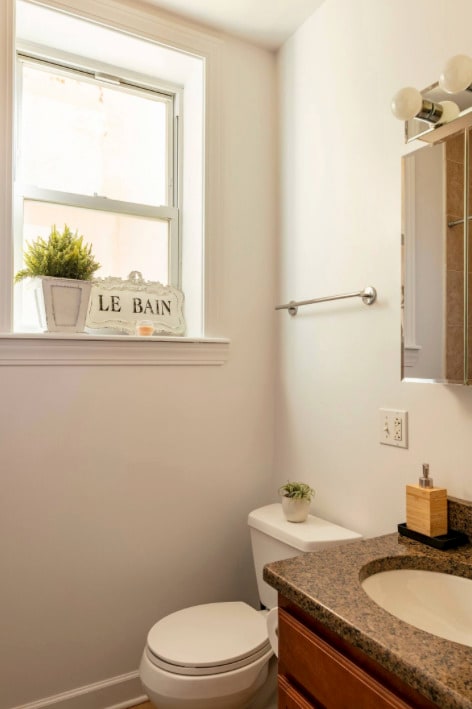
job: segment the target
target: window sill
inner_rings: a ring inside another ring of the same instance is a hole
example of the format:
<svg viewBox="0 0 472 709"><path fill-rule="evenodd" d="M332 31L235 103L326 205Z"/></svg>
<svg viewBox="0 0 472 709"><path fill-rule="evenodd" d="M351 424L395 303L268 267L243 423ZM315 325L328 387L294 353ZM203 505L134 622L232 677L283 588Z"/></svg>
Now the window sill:
<svg viewBox="0 0 472 709"><path fill-rule="evenodd" d="M39 365L56 366L99 366L103 365L112 366L137 366L223 365L229 358L229 340L221 338L161 337L140 337L116 335L61 334L55 333L15 333L13 334L0 334L0 366L35 366Z"/></svg>

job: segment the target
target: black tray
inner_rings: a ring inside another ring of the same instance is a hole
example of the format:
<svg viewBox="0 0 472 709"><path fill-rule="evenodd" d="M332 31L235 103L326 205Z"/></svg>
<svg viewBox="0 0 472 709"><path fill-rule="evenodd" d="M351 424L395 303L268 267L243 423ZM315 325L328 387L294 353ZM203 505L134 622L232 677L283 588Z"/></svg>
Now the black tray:
<svg viewBox="0 0 472 709"><path fill-rule="evenodd" d="M406 523L398 523L398 531L400 535L405 536L435 548L442 550L450 549L468 543L469 540L466 534L454 530L450 530L444 535L440 535L435 537L431 537L407 528Z"/></svg>

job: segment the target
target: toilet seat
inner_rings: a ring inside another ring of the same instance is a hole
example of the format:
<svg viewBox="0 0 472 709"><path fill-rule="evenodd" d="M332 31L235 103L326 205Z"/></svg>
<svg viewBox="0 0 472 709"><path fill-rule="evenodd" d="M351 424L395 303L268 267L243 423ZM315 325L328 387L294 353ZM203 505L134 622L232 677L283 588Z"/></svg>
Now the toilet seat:
<svg viewBox="0 0 472 709"><path fill-rule="evenodd" d="M149 632L147 643L147 656L152 664L171 673L190 676L201 676L225 673L250 665L271 651L267 632L265 616L243 602L227 602L206 604L187 608L172 614L157 622Z"/></svg>

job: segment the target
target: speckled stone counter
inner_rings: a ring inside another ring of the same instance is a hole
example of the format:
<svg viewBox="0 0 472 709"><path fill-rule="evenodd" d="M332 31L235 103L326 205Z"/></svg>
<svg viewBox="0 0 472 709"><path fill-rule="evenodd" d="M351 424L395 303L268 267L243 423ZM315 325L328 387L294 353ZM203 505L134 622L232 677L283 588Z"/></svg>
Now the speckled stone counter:
<svg viewBox="0 0 472 709"><path fill-rule="evenodd" d="M389 569L410 568L444 572L472 578L472 545L468 544L455 550L440 551L395 534L363 540L269 564L264 569L264 579L291 601L345 640L361 650L381 665L443 709L472 709L472 648L431 635L399 620L372 601L361 587L361 581L371 574Z"/></svg>

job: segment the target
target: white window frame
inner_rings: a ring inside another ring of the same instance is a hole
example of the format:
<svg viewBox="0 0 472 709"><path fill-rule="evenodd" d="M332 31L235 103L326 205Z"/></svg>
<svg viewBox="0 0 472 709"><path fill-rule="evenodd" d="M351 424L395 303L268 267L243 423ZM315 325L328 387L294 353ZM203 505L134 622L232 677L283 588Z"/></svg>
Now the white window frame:
<svg viewBox="0 0 472 709"><path fill-rule="evenodd" d="M205 142L204 205L205 243L202 266L204 277L203 303L204 336L176 338L159 337L143 339L117 336L26 335L10 333L12 295L8 286L13 281L12 198L13 152L12 148L15 50L15 33L14 28L15 0L4 0L0 5L0 99L3 107L0 116L0 365L41 365L186 364L221 365L229 358L229 340L215 335L220 331L220 311L222 278L220 266L222 262L221 244L218 239L222 221L220 126L220 106L222 86L220 73L221 41L218 36L169 17L152 8L135 8L110 0L31 0L36 4L46 6L142 39L151 41L203 59L205 66L204 134L212 139Z"/></svg>
<svg viewBox="0 0 472 709"><path fill-rule="evenodd" d="M148 77L133 74L121 68L90 61L85 57L77 57L51 50L46 56L35 47L17 46L17 126L21 123L22 104L21 100L22 92L21 81L22 77L21 64L41 67L63 75L93 81L107 85L117 85L128 91L142 95L147 91L166 104L167 110L168 155L167 168L167 205L155 206L110 199L102 196L93 196L71 193L34 186L24 183L17 171L14 192L15 213L14 217L15 229L14 250L15 272L22 266L22 242L23 200L30 200L136 216L167 221L169 228L168 270L169 284L177 288L181 288L180 258L181 242L179 222L180 163L179 156L181 114L179 110L181 102L181 88L167 86L164 90L161 83L151 83ZM17 128L17 142L21 143L20 132ZM16 151L19 160L19 144Z"/></svg>

